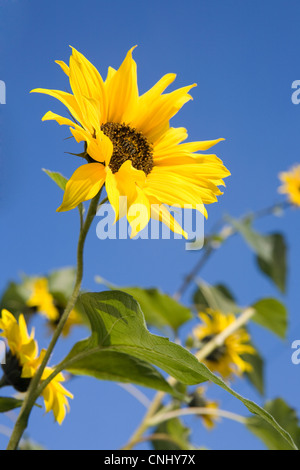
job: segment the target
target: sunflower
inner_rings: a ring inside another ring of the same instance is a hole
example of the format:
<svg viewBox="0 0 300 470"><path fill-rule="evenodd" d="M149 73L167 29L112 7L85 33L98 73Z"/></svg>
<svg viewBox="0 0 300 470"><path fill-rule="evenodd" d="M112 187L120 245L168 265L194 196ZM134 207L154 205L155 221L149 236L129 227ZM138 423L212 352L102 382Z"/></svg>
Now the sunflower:
<svg viewBox="0 0 300 470"><path fill-rule="evenodd" d="M35 311L40 313L46 317L52 329L56 327L66 306L66 302L56 299L49 289L48 279L43 277L44 278L37 278L33 280L30 287L31 293L25 304ZM62 332L63 336L67 336L73 326L82 324L82 319L76 309L73 309L70 313Z"/></svg>
<svg viewBox="0 0 300 470"><path fill-rule="evenodd" d="M13 386L18 392L26 392L29 386L31 379L39 368L45 354L45 349L38 356L38 345L34 338L34 329L29 336L24 316L21 314L18 321L8 310L3 309L0 321L0 330L2 330L0 336L6 339L9 350L6 356L6 360L2 367L4 374L0 381L0 386ZM65 380L63 373L59 373L45 388L42 393L44 400L46 412L52 411L57 422L61 424L69 407L67 397L73 398L73 395L60 384ZM47 366L43 372L41 380L47 379L54 370Z"/></svg>
<svg viewBox="0 0 300 470"><path fill-rule="evenodd" d="M224 185L223 178L230 174L217 156L197 153L208 149L224 139L183 143L187 138L187 129L170 127L169 121L191 97L188 93L195 84L178 89L170 93L163 93L176 78L176 74L166 74L146 93L139 95L137 81L136 64L131 55L134 48L130 49L118 70L109 67L105 82L97 70L80 52L73 48L68 65L61 61L56 61L69 78L72 94L60 90L36 89L31 91L47 94L61 101L68 109L72 116L72 120L48 111L42 120L54 120L63 125L68 125L73 136L77 142L84 142L85 148L83 155L88 162L78 168L67 183L62 203L57 211L67 211L94 197L104 185L110 202L114 209L116 221L126 214L132 229L132 237L148 224L150 217L160 220L176 233L187 235L170 214L165 205L183 207L187 205L207 215L204 205L217 201L217 196L222 194L218 186ZM136 215L136 207L144 207L137 227L134 222ZM126 196L126 208L123 202Z"/></svg>
<svg viewBox="0 0 300 470"><path fill-rule="evenodd" d="M230 378L234 375L241 375L245 372L251 372L252 366L241 357L244 354L255 354L255 349L249 344L250 340L250 336L244 328L240 328L228 336L222 345L215 348L206 358L204 362L211 370L219 373L225 379ZM194 329L194 335L203 345L207 343L223 331L237 319L233 314L225 314L208 308L207 311L198 314L203 323Z"/></svg>
<svg viewBox="0 0 300 470"><path fill-rule="evenodd" d="M278 191L283 194L287 194L289 201L296 206L300 206L300 165L298 164L286 172L282 172L278 175L280 179L283 184L279 187Z"/></svg>

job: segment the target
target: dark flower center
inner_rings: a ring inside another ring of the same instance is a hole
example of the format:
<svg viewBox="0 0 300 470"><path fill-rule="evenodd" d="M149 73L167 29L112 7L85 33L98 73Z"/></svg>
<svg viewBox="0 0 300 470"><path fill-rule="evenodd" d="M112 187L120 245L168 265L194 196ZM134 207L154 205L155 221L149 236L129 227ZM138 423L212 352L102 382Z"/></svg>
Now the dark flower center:
<svg viewBox="0 0 300 470"><path fill-rule="evenodd" d="M208 360L212 362L218 363L225 355L227 350L225 345L222 345L217 347L205 358ZM208 335L201 340L202 343L206 344L212 340L215 336L216 335Z"/></svg>
<svg viewBox="0 0 300 470"><path fill-rule="evenodd" d="M2 380L5 385L12 386L19 392L26 392L29 386L31 379L29 378L25 378L21 377L22 373L22 367L19 363L19 359L10 352L12 351L8 351L5 360L5 364L2 364L2 369L4 373Z"/></svg>
<svg viewBox="0 0 300 470"><path fill-rule="evenodd" d="M135 169L144 171L147 176L152 171L153 165L153 148L144 135L128 125L111 122L107 122L101 126L101 129L106 136L113 142L113 152L109 166L113 173L116 173L125 161L131 160L132 164Z"/></svg>

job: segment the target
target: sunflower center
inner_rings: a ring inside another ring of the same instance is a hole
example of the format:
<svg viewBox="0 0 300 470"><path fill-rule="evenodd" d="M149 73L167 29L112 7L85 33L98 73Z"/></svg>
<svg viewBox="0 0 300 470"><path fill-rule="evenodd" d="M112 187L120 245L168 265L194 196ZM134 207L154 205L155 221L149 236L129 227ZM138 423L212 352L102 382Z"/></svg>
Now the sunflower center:
<svg viewBox="0 0 300 470"><path fill-rule="evenodd" d="M111 122L107 122L101 126L101 129L106 136L113 142L113 152L109 166L113 173L116 173L125 161L131 160L132 165L135 169L144 171L147 176L152 171L153 165L153 148L144 135L128 125Z"/></svg>
<svg viewBox="0 0 300 470"><path fill-rule="evenodd" d="M226 346L224 345L222 345L217 347L205 358L208 360L216 363L220 361L225 355L227 351ZM206 344L212 340L215 336L216 335L209 335L200 340L205 344Z"/></svg>

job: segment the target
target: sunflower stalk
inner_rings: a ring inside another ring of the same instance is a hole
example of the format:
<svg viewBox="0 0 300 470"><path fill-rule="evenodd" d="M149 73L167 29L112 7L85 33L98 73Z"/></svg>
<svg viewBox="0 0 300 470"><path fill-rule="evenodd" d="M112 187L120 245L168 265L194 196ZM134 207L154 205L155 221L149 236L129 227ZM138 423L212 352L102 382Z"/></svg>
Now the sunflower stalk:
<svg viewBox="0 0 300 470"><path fill-rule="evenodd" d="M196 355L197 359L201 362L217 347L222 345L228 337L247 323L248 323L255 313L254 308L247 308L239 317L218 335L210 340ZM166 394L163 392L158 392L155 396L146 413L140 425L136 430L126 445L121 450L131 450L140 440L149 427L152 427L157 417L158 420L163 415L162 411L158 412L161 406L162 401ZM169 377L168 381L170 385L175 385L177 381L173 377ZM192 412L188 414L194 414Z"/></svg>
<svg viewBox="0 0 300 470"><path fill-rule="evenodd" d="M23 434L27 427L29 417L32 409L36 401L40 394L41 388L38 387L43 373L56 344L62 332L70 313L73 309L80 293L81 286L83 275L83 254L86 237L97 211L101 191L91 200L86 218L84 222L81 217L80 224L80 231L77 249L77 271L75 285L71 296L63 313L51 340L42 362L34 377L32 379L18 417L15 424L10 440L7 447L7 450L16 450L18 446Z"/></svg>
<svg viewBox="0 0 300 470"><path fill-rule="evenodd" d="M247 419L240 415L224 410L211 408L207 407L197 407L180 409L171 411L166 413L162 412L156 415L150 420L148 422L149 426L155 426L166 421L183 416L190 415L205 415L218 417L222 418L226 418L239 423L244 424L246 423Z"/></svg>

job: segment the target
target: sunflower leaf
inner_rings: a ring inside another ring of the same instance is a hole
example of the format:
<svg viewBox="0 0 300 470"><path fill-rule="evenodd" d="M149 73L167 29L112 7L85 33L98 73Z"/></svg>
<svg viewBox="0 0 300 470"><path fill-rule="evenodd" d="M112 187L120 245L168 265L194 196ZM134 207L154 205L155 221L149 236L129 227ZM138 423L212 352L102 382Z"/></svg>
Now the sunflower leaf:
<svg viewBox="0 0 300 470"><path fill-rule="evenodd" d="M181 420L177 418L173 418L158 425L154 433L160 435L165 435L169 437L171 441L157 439L152 441L152 445L155 450L195 450L195 448L189 441L190 434L191 432L189 428L185 426Z"/></svg>
<svg viewBox="0 0 300 470"><path fill-rule="evenodd" d="M144 314L147 325L155 327L162 331L167 327L172 329L176 332L183 324L192 319L193 316L190 310L168 295L155 288L124 287L118 287L118 289L134 297L139 304ZM103 284L112 289L116 288L103 279L97 276L96 281Z"/></svg>
<svg viewBox="0 0 300 470"><path fill-rule="evenodd" d="M8 412L9 411L22 406L23 402L23 400L21 400L9 397L0 397L0 413Z"/></svg>
<svg viewBox="0 0 300 470"><path fill-rule="evenodd" d="M144 318L139 306L132 296L120 291L110 291L98 293L86 293L81 295L81 303L90 322L93 334L90 339L76 344L60 366L70 371L79 369L84 373L85 360L92 360L97 367L96 355L109 352L125 354L160 368L182 383L193 385L209 380L231 394L243 403L253 414L258 415L272 426L288 442L291 447L296 448L295 444L290 436L275 420L268 412L253 402L244 398L229 387L225 382L215 375L203 364L198 361L196 357L177 344L171 342L166 338L154 335L147 330ZM107 375L110 367L107 367ZM131 379L128 375L127 381ZM102 365L105 367L105 360ZM140 385L143 377L139 381ZM137 380L136 376L133 381Z"/></svg>
<svg viewBox="0 0 300 470"><path fill-rule="evenodd" d="M132 295L139 304L144 314L147 324L162 330L166 327L171 327L176 333L180 326L192 318L192 314L190 310L166 294L163 293L159 290L154 288L144 289L136 287L126 287L121 290L130 295Z"/></svg>
<svg viewBox="0 0 300 470"><path fill-rule="evenodd" d="M210 308L214 310L219 310L224 313L238 313L242 310L236 303L232 295L229 291L227 287L223 285L212 286L202 281L198 283L198 287L194 295L194 304L196 305L198 310L205 310L206 308Z"/></svg>
<svg viewBox="0 0 300 470"><path fill-rule="evenodd" d="M254 303L253 308L257 311L252 320L261 326L268 329L274 333L281 338L284 339L286 338L288 323L288 315L286 307L282 303L276 299L272 298L266 298Z"/></svg>
<svg viewBox="0 0 300 470"><path fill-rule="evenodd" d="M279 424L285 428L290 434L299 448L300 444L300 427L298 418L294 409L289 406L283 399L279 398L269 401L265 405L265 409L271 414L272 414ZM264 421L258 416L250 416L247 421L247 426L250 431L263 441L268 449L273 450L291 450L290 446L287 443L278 433L274 432L274 430L268 423Z"/></svg>
<svg viewBox="0 0 300 470"><path fill-rule="evenodd" d="M272 255L270 260L266 260L265 258L260 255L257 256L257 261L258 265L262 272L268 276L272 280L282 293L284 293L286 289L287 266L286 255L287 250L285 240L282 234L274 233L266 237L270 246L272 251Z"/></svg>
<svg viewBox="0 0 300 470"><path fill-rule="evenodd" d="M282 234L278 233L263 235L253 229L252 224L252 217L249 217L242 220L237 220L231 217L227 216L226 219L238 233L240 233L249 246L250 246L257 256L257 264L261 271L274 282L281 292L285 293L287 268L286 255L287 250L285 240Z"/></svg>

